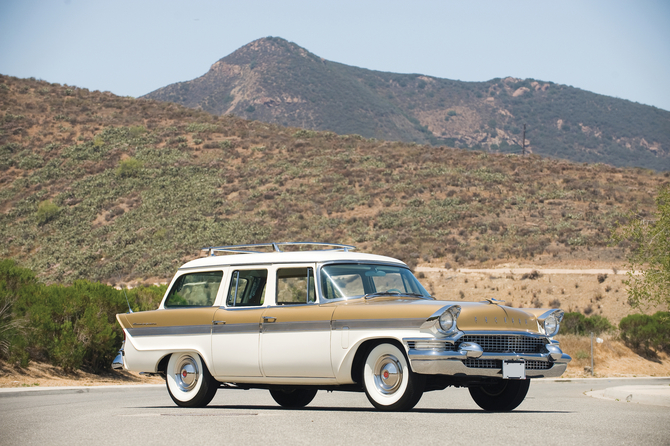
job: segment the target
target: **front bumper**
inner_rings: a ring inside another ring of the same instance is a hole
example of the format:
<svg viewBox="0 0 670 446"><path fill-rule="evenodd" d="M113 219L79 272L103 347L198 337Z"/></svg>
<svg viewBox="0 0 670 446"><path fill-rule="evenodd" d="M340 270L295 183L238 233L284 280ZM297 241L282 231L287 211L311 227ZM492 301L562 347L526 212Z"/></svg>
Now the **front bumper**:
<svg viewBox="0 0 670 446"><path fill-rule="evenodd" d="M414 346L427 340L405 339L404 343L408 348L408 355L411 367L413 371L420 374L486 377L502 377L502 361L516 361L523 360L525 364L525 375L529 378L552 377L562 376L572 358L560 350L557 343L551 343L544 346L544 352L534 353L499 352L486 352L475 342L462 342L457 349L452 351L444 351L439 349L421 348L411 348Z"/></svg>

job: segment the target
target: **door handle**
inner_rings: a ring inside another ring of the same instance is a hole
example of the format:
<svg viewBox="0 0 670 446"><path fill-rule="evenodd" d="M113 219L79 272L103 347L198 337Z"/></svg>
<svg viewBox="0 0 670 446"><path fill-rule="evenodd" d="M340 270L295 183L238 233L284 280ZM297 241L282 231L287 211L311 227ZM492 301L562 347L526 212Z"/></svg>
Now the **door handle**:
<svg viewBox="0 0 670 446"><path fill-rule="evenodd" d="M266 316L263 317L263 322L266 323L272 323L276 322L276 317Z"/></svg>
<svg viewBox="0 0 670 446"><path fill-rule="evenodd" d="M217 321L213 321L212 324L215 325L224 325L227 323L224 321L219 320Z"/></svg>

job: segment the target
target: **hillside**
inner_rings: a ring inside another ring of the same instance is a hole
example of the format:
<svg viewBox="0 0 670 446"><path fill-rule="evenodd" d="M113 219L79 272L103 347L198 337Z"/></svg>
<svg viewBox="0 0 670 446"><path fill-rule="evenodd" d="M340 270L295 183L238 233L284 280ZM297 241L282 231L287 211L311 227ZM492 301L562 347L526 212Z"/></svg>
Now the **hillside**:
<svg viewBox="0 0 670 446"><path fill-rule="evenodd" d="M668 181L668 173L573 163L534 155L492 154L410 143L378 141L357 136L290 128L229 116L216 116L170 103L120 97L73 87L1 76L0 81L0 239L0 258L15 258L46 281L67 283L79 278L115 283L132 280L149 283L169 278L182 262L198 255L202 246L273 241L318 241L356 244L361 251L399 256L413 266L427 262L435 265L491 267L511 262L583 262L622 263L626 246L608 247L610 230L633 210L643 216L653 210L656 190Z"/></svg>
<svg viewBox="0 0 670 446"><path fill-rule="evenodd" d="M503 153L521 153L523 128L526 124L526 148L536 154L579 162L604 163L616 166L636 166L659 170L670 170L670 112L620 99L599 95L572 87L538 80L506 78L480 82L464 82L413 74L402 74L372 71L325 60L284 39L268 37L254 41L213 64L209 71L199 78L166 86L143 97L172 102L220 115L230 114L270 123L394 141L413 142Z"/></svg>

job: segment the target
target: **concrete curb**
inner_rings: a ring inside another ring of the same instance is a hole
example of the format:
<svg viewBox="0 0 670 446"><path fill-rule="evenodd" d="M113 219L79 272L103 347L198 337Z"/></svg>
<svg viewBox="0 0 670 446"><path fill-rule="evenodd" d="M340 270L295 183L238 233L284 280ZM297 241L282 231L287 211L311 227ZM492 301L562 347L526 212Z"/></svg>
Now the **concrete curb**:
<svg viewBox="0 0 670 446"><path fill-rule="evenodd" d="M670 386L666 385L643 385L641 386L626 386L612 387L601 390L586 392L585 394L591 397L613 401L627 403L631 403L670 407Z"/></svg>
<svg viewBox="0 0 670 446"><path fill-rule="evenodd" d="M0 388L0 398L6 397L29 396L35 396L69 394L96 393L127 391L133 389L138 389L157 388L164 389L166 385L160 384L139 384L135 385L116 385L94 386L43 387L27 387L5 388Z"/></svg>

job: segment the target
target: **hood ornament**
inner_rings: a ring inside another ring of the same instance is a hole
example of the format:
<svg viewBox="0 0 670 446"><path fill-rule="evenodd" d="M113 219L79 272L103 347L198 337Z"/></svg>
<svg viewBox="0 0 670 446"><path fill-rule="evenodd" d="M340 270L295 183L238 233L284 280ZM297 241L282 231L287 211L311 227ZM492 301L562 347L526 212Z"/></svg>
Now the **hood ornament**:
<svg viewBox="0 0 670 446"><path fill-rule="evenodd" d="M505 301L493 298L486 298L485 300L489 302L490 304L494 304L498 305L506 303L505 302Z"/></svg>

